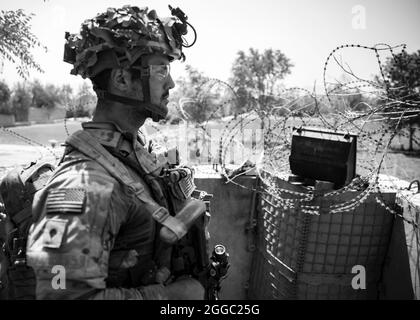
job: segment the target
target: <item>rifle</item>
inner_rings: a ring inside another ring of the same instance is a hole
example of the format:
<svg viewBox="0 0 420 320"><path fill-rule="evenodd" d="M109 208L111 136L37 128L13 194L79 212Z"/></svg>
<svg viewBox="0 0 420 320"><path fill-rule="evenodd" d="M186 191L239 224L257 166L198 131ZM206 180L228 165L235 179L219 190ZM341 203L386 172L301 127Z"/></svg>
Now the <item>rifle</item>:
<svg viewBox="0 0 420 320"><path fill-rule="evenodd" d="M229 267L229 256L224 245L218 244L214 246L211 256L209 256L209 244L210 236L208 230L208 226L210 219L210 200L213 196L203 191L196 190L193 196L205 202L206 206L206 213L196 221L187 234L177 245L174 250L173 255L178 259L182 257L183 264L187 266L186 270L189 270L190 274L201 282L205 289L205 300L219 300L218 294L221 288L221 281L226 278Z"/></svg>
<svg viewBox="0 0 420 320"><path fill-rule="evenodd" d="M185 235L175 235L170 229L163 227L160 231L160 235L166 243L173 244L171 256L171 272L175 279L181 276L190 275L200 281L205 289L205 300L219 300L218 294L221 288L221 281L226 278L229 267L229 256L224 245L218 244L215 246L210 257L209 250L209 244L210 236L208 230L208 226L210 219L210 199L214 196L204 191L196 190L192 177L193 173L192 169L186 168L179 168L166 171L165 178L170 186L169 199L169 203L176 213L175 218L185 226Z"/></svg>
<svg viewBox="0 0 420 320"><path fill-rule="evenodd" d="M157 179L146 175L144 180L151 186L157 186L151 188L154 192L155 197L161 200L160 204L168 210L158 210L153 213L154 219L163 225L158 232L161 242L158 246L157 251L160 263L170 268L172 276L167 282L182 276L192 276L201 282L206 291L205 298L209 300L218 300L218 293L221 288L220 283L226 277L229 266L228 259L229 255L223 245L219 244L215 246L210 257L209 246L210 236L208 230L208 226L210 219L210 199L214 196L204 191L197 190L194 181L194 169L180 165L178 149L174 148L168 150L158 157L165 164L162 173Z"/></svg>

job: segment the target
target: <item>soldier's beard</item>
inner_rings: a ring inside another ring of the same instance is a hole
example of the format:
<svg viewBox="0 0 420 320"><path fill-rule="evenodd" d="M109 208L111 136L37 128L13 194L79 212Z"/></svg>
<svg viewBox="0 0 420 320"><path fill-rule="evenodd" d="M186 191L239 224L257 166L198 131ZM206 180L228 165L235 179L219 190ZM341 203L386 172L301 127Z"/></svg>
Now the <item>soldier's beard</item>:
<svg viewBox="0 0 420 320"><path fill-rule="evenodd" d="M130 126L138 128L142 126L147 118L150 117L149 112L144 107L140 107L130 106L128 109L128 121L130 122Z"/></svg>
<svg viewBox="0 0 420 320"><path fill-rule="evenodd" d="M151 110L144 108L143 108L145 111L145 115L146 113L148 118L149 117L154 121L156 122L162 119L165 119L168 113L167 102L167 100L162 100L159 105L154 104L148 105Z"/></svg>
<svg viewBox="0 0 420 320"><path fill-rule="evenodd" d="M156 122L160 120L165 118L167 114L168 112L167 103L162 103L159 107L160 108L160 112L159 113L153 112L147 109L143 106L129 106L128 109L128 121L130 122L130 126L133 127L141 127L144 123L147 118L151 118L152 120ZM150 107L154 109L158 107L154 105L153 105ZM161 115L162 111L164 111L165 115L165 117Z"/></svg>

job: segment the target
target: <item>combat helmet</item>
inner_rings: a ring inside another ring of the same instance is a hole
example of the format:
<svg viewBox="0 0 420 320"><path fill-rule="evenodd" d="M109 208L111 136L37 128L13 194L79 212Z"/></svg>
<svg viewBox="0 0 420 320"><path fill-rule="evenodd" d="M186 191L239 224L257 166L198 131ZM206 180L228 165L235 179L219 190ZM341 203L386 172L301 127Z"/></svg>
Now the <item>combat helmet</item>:
<svg viewBox="0 0 420 320"><path fill-rule="evenodd" d="M166 112L159 106L151 104L149 83L150 71L148 66L141 57L155 53L160 53L167 56L171 62L176 59L186 60L182 47L190 47L195 43L196 33L194 29L187 21L187 16L178 8L174 9L169 5L172 17L159 18L154 10L149 11L147 7L141 8L128 5L118 9L108 8L106 12L99 14L95 17L84 21L79 34L71 34L66 31L65 40L64 61L73 64L71 74L80 75L84 78L92 78L107 69L118 68L132 68L140 70L144 100L142 101L112 94L104 90L95 90L100 98L116 101L131 105L145 107L154 121L158 121L166 116ZM194 41L190 46L186 43L184 37L187 33L188 25L194 30Z"/></svg>

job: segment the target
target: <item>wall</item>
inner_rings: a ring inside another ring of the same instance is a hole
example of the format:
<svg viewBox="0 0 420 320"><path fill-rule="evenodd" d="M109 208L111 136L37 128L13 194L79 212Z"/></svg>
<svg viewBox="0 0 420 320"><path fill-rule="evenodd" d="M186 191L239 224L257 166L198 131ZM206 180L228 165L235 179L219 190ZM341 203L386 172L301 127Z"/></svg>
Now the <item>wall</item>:
<svg viewBox="0 0 420 320"><path fill-rule="evenodd" d="M7 127L14 126L15 122L15 117L14 115L10 115L0 114L0 127Z"/></svg>
<svg viewBox="0 0 420 320"><path fill-rule="evenodd" d="M252 193L251 191L232 184L225 184L223 180L219 177L214 177L210 178L196 178L195 183L198 189L213 194L214 198L210 201L211 209L211 218L209 227L209 231L211 236L210 243L211 251L215 244L223 244L226 248L230 256L230 268L228 272L228 276L222 283L222 289L220 293L220 299L246 299L247 295L247 290L250 272L252 253L249 248L249 244L253 236L246 233L246 229L252 208ZM237 181L243 185L252 188L255 182L255 177L240 177Z"/></svg>
<svg viewBox="0 0 420 320"><path fill-rule="evenodd" d="M63 107L56 107L52 109L41 108L37 108L31 107L29 110L28 121L30 122L34 122L41 123L50 122L54 120L64 119L66 113L66 109Z"/></svg>
<svg viewBox="0 0 420 320"><path fill-rule="evenodd" d="M252 292L255 288L251 287L249 296L248 291L250 276L258 272L261 267L256 259L252 260L254 254L255 240L254 234L246 230L250 221L256 213L252 210L258 204L253 204L253 193L250 189L255 185L255 177L245 176L238 178L237 182L249 188L242 188L233 184L225 184L221 177L197 177L195 181L198 189L212 193L214 197L211 202L211 212L212 216L209 230L211 235L210 248L219 243L225 245L230 255L231 267L227 278L222 283L221 299L246 299L253 296ZM420 193L417 197L417 206L410 205L411 210L407 209L407 202L403 211L404 220L397 215L391 227L389 247L383 267L382 287L378 299L420 299L420 265L418 257L419 245L418 239L420 236L418 228L407 222L414 220L417 224L420 213ZM258 282L260 287L271 285L266 281L268 276L265 270ZM263 299L272 299L270 294Z"/></svg>
<svg viewBox="0 0 420 320"><path fill-rule="evenodd" d="M384 270L385 283L383 290L384 298L389 299L420 299L420 262L419 258L420 244L420 232L418 227L419 223L420 207L420 189L416 194L409 191L402 191L397 198L397 202L401 207L400 215L395 217L393 232L388 256Z"/></svg>

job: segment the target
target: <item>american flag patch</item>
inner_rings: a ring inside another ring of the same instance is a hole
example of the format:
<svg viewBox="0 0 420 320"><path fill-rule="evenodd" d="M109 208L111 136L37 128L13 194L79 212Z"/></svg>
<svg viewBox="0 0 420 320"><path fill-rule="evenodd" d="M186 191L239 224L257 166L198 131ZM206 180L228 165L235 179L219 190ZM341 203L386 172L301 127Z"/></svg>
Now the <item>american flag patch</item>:
<svg viewBox="0 0 420 320"><path fill-rule="evenodd" d="M64 214L62 213L71 214L82 214L85 201L85 190L78 188L58 188L50 190L47 197L46 214Z"/></svg>

